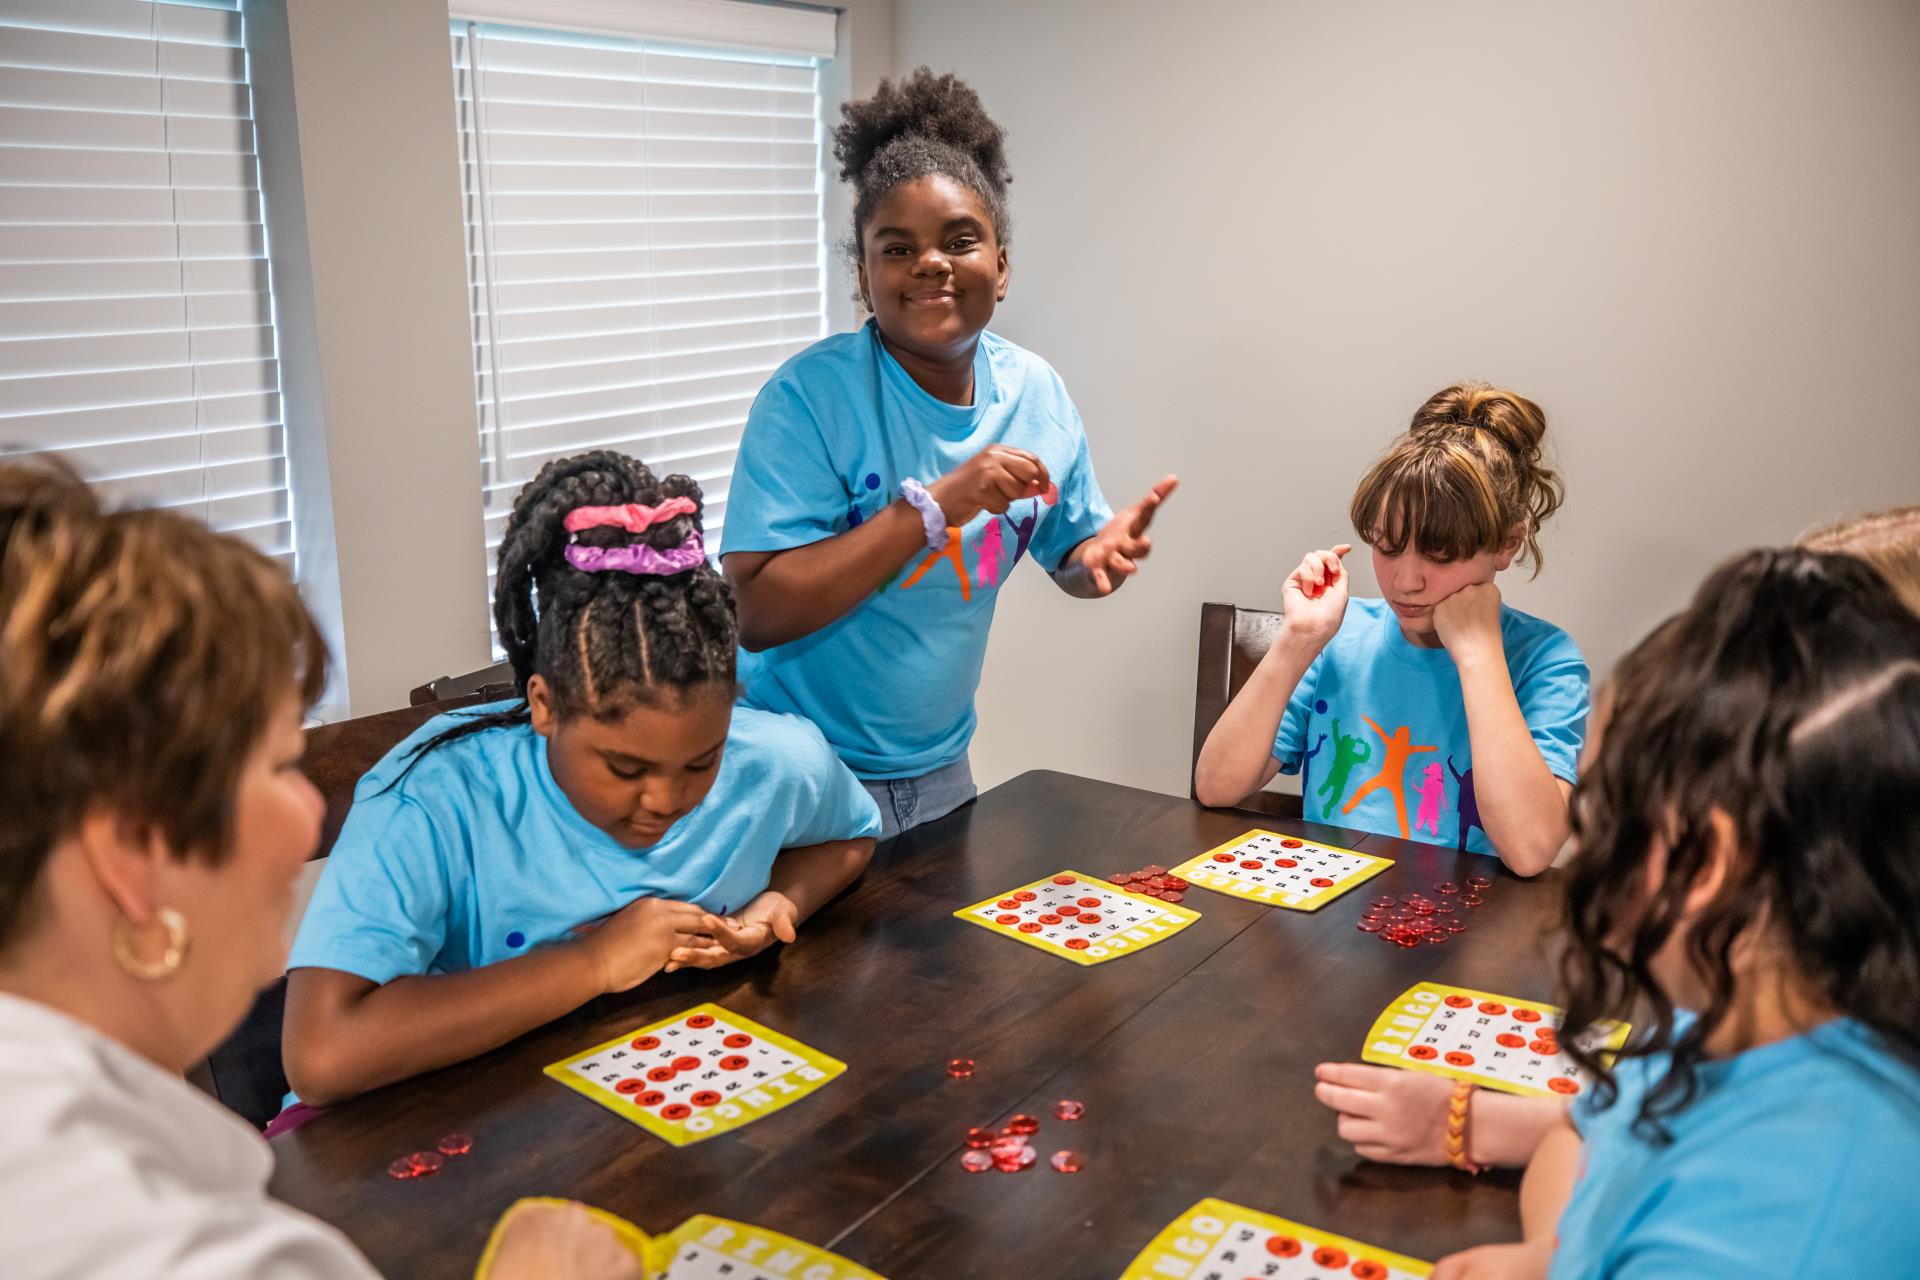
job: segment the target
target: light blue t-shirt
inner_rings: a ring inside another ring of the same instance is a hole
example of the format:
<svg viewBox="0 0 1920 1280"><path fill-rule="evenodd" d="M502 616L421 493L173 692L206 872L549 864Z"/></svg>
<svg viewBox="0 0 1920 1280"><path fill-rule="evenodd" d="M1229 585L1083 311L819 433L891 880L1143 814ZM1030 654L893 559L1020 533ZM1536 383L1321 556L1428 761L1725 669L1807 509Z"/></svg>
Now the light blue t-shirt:
<svg viewBox="0 0 1920 1280"><path fill-rule="evenodd" d="M924 391L885 349L872 321L858 331L828 337L787 361L762 390L749 414L725 506L722 553L787 550L841 534L896 501L900 481L910 477L929 484L993 443L1022 448L1042 458L1059 492L1017 502L1002 516L981 512L943 552L918 552L895 578L847 614L813 634L759 654L742 654L742 675L749 705L804 715L818 724L841 757L863 778L911 778L964 756L975 727L974 701L999 588L1025 555L1052 574L1071 550L1112 518L1096 480L1079 414L1056 372L1038 357L989 332L980 335L974 363L974 404L946 405Z"/></svg>
<svg viewBox="0 0 1920 1280"><path fill-rule="evenodd" d="M1602 1111L1591 1095L1576 1102L1572 1117L1584 1140L1583 1169L1559 1224L1551 1280L1784 1277L1913 1275L1920 1264L1920 1218L1911 1180L1920 1164L1920 1074L1897 1059L1860 1023L1842 1021L1699 1068L1700 1094L1685 1109L1663 1121L1674 1140L1662 1147L1632 1131L1641 1099L1669 1068L1665 1055L1620 1063L1618 1101Z"/></svg>
<svg viewBox="0 0 1920 1280"><path fill-rule="evenodd" d="M481 731L428 751L405 778L390 786L410 761L413 746L469 716L509 708L507 701L451 713L429 721L365 775L300 927L287 967L322 967L349 972L379 984L407 975L462 972L517 956L646 896L692 902L720 914L738 910L766 887L775 857L783 849L878 834L878 809L812 725L793 717L735 707L717 777L707 798L651 848L629 849L583 819L557 785L548 766L546 741L526 725Z"/></svg>
<svg viewBox="0 0 1920 1280"><path fill-rule="evenodd" d="M1306 818L1483 853L1494 852L1480 821L1468 724L1457 668L1445 649L1416 646L1406 639L1391 608L1383 598L1356 598L1349 601L1341 627L1303 676L1284 714L1272 751L1283 773L1301 773ZM1520 709L1543 759L1555 776L1573 782L1589 709L1589 669L1569 635L1550 624L1503 604L1501 626L1505 654Z"/></svg>

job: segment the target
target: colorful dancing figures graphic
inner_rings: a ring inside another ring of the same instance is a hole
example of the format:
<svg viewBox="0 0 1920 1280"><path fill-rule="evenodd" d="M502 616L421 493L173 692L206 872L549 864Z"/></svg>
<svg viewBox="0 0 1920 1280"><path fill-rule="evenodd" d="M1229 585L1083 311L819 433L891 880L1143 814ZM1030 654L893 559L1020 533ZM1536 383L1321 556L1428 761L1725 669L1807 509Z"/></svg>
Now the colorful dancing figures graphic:
<svg viewBox="0 0 1920 1280"><path fill-rule="evenodd" d="M1348 814L1376 789L1385 788L1393 799L1401 838L1410 837L1406 803L1404 774L1410 754L1437 750L1437 745L1412 745L1410 727L1402 724L1391 736L1368 717L1363 715L1363 719L1381 739L1384 747L1384 757L1380 771L1357 789L1342 808L1342 814Z"/></svg>
<svg viewBox="0 0 1920 1280"><path fill-rule="evenodd" d="M1424 827L1437 837L1439 833L1440 816L1446 807L1444 772L1440 764L1436 762L1425 765L1419 808L1413 827L1416 833Z"/></svg>
<svg viewBox="0 0 1920 1280"><path fill-rule="evenodd" d="M1319 796L1331 796L1323 802L1322 817L1330 817L1344 792L1353 768L1371 760L1371 745L1356 735L1341 735L1338 716L1331 722L1335 741L1334 756L1327 775L1315 792Z"/></svg>

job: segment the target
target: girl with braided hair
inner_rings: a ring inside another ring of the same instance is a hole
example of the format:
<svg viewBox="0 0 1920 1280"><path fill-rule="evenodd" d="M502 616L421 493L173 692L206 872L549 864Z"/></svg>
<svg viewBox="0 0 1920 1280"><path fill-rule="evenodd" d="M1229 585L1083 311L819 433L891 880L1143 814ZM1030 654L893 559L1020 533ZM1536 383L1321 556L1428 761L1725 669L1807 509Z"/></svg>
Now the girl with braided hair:
<svg viewBox="0 0 1920 1280"><path fill-rule="evenodd" d="M1059 376L1041 359L986 329L1009 282L1005 136L966 83L921 69L844 108L834 150L856 195L849 254L870 319L859 331L826 338L788 361L765 386L750 413L729 493L723 564L739 600L747 702L812 718L880 803L885 836L943 815L973 797L967 752L975 726L974 702L999 589L1021 557L1029 555L1070 595L1102 598L1118 588L1149 550L1148 523L1176 483L1171 475L1115 517L1095 480L1081 419Z"/></svg>
<svg viewBox="0 0 1920 1280"><path fill-rule="evenodd" d="M734 706L736 637L731 593L704 556L701 489L683 474L657 479L641 462L607 450L549 462L518 496L499 553L494 615L521 697L433 719L364 777L291 953L284 1058L294 1092L316 1106L489 1050L602 994L630 989L663 969L718 966L794 939L797 925L856 878L868 862L879 825L874 805L812 725L797 717Z"/></svg>

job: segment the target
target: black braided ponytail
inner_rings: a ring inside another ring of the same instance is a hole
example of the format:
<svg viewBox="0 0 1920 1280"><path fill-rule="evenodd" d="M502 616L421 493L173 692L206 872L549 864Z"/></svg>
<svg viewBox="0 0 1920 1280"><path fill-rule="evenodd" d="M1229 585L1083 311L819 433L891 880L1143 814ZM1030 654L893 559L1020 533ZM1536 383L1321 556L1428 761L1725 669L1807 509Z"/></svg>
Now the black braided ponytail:
<svg viewBox="0 0 1920 1280"><path fill-rule="evenodd" d="M834 155L841 164L840 177L854 186L853 233L847 247L857 262L863 248L863 231L879 200L899 184L932 174L946 175L975 192L989 210L997 239L1005 245L1010 231L1005 189L1011 180L1004 147L1005 132L987 113L974 89L952 74L937 75L924 66L899 79L883 80L871 98L842 104L843 122L834 130Z"/></svg>
<svg viewBox="0 0 1920 1280"><path fill-rule="evenodd" d="M547 680L560 716L616 717L638 706L675 702L697 687L716 687L731 697L735 676L737 634L732 593L706 559L690 570L668 575L580 571L564 555L570 541L599 548L643 544L659 550L673 549L702 527L702 493L696 481L679 473L658 480L644 463L613 450L597 450L548 462L518 494L499 549L494 606L495 624L522 700L505 711L471 717L420 745L412 762L441 744L492 728L530 723L527 684L536 672ZM690 499L697 509L634 534L616 527L597 527L569 535L564 520L575 508L636 503L654 507L676 496Z"/></svg>

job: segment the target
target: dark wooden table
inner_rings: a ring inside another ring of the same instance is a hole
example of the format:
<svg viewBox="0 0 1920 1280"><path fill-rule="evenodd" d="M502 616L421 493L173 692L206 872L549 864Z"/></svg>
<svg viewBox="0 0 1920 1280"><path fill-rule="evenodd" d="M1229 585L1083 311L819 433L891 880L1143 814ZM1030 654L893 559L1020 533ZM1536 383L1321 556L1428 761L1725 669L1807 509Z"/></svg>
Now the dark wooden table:
<svg viewBox="0 0 1920 1280"><path fill-rule="evenodd" d="M1357 1058L1374 1016L1410 984L1429 979L1538 999L1552 995L1539 943L1555 909L1551 884L1517 882L1489 858L1262 815L1203 809L1185 800L1050 772L1031 772L994 789L963 811L893 841L858 886L808 923L798 944L719 971L662 976L625 995L604 999L479 1059L364 1096L277 1140L273 1194L342 1228L388 1277L468 1277L494 1219L520 1195L574 1196L662 1233L696 1212L740 1219L827 1246L893 1280L1115 1278L1156 1232L1202 1196L1214 1195L1421 1258L1518 1234L1516 1178L1376 1165L1353 1156L1312 1094L1314 1063ZM1311 915L1270 908L1195 888L1185 902L1203 917L1183 932L1134 955L1085 969L952 918L955 909L1068 866L1094 875L1182 861L1258 825L1396 858L1395 868ZM543 1076L543 1066L629 1029L711 999L848 1062L846 1074L806 1099L734 1133L678 1150ZM1415 891L1477 871L1499 878L1469 931L1444 947L1394 948L1353 926L1373 893ZM1039 1164L1020 1174L966 1174L957 1162L966 1128L1024 1111L1043 1118ZM475 1151L427 1180L392 1181L386 1164L455 1130L474 1134ZM1063 1145L1085 1154L1085 1172L1064 1177L1045 1163ZM1051 1103L1071 1096L1088 1106L1082 1122L1055 1122ZM979 1063L972 1079L948 1078L944 1063L959 1054Z"/></svg>

